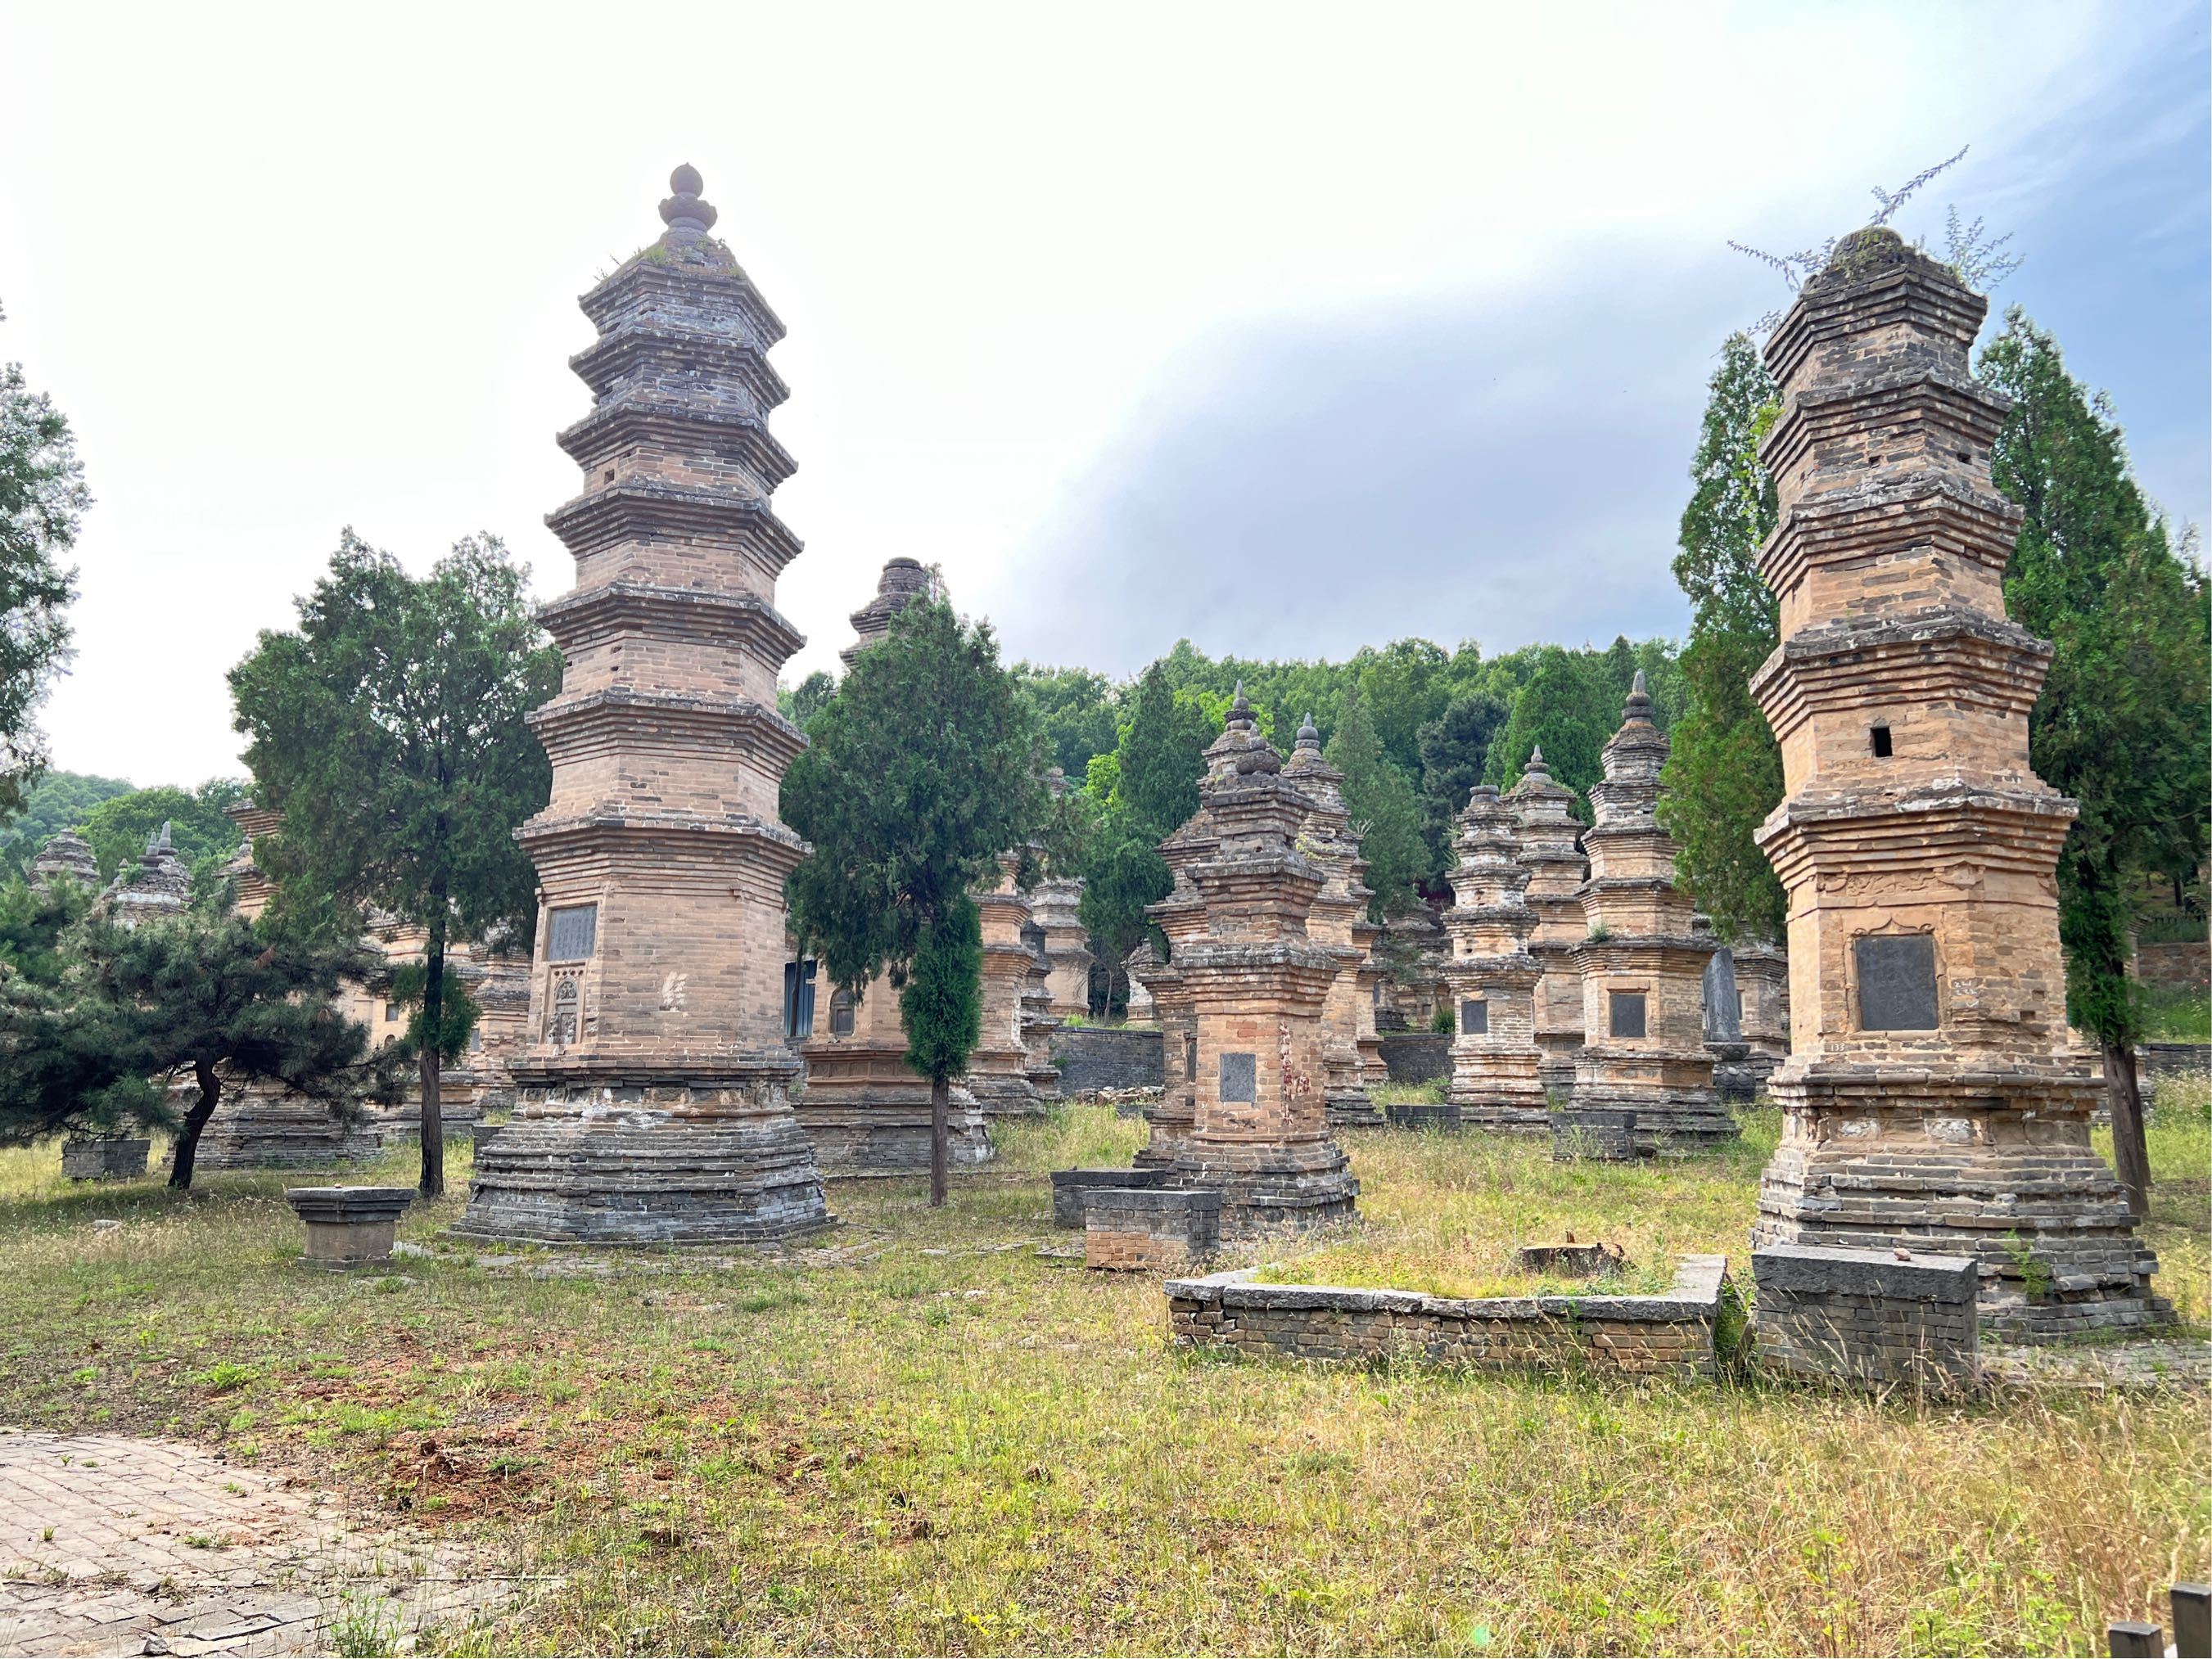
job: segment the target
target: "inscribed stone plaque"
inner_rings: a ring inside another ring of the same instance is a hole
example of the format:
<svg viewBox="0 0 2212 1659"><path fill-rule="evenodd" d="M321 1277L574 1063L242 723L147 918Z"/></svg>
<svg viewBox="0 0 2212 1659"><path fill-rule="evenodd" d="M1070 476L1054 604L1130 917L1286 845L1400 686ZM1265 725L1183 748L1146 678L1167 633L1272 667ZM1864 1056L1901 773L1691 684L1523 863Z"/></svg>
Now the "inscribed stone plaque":
<svg viewBox="0 0 2212 1659"><path fill-rule="evenodd" d="M1185 1037L1185 1080L1195 1082L1198 1073L1198 1046L1195 1036Z"/></svg>
<svg viewBox="0 0 2212 1659"><path fill-rule="evenodd" d="M1461 1030L1463 1035L1486 1035L1488 1031L1488 1011L1486 1000L1462 1000L1460 1004Z"/></svg>
<svg viewBox="0 0 2212 1659"><path fill-rule="evenodd" d="M1225 1103L1251 1103L1256 1101L1256 1055L1253 1053L1223 1053L1220 1057L1219 1098Z"/></svg>
<svg viewBox="0 0 2212 1659"><path fill-rule="evenodd" d="M548 960L555 962L588 960L594 950L596 933L596 904L555 908L551 913L549 933Z"/></svg>
<svg viewBox="0 0 2212 1659"><path fill-rule="evenodd" d="M1933 937L1929 934L1866 936L1854 941L1862 1030L1935 1030L1939 1025Z"/></svg>
<svg viewBox="0 0 2212 1659"><path fill-rule="evenodd" d="M1647 1035L1645 994L1640 992L1612 992L1609 997L1609 1033L1613 1037L1643 1038Z"/></svg>

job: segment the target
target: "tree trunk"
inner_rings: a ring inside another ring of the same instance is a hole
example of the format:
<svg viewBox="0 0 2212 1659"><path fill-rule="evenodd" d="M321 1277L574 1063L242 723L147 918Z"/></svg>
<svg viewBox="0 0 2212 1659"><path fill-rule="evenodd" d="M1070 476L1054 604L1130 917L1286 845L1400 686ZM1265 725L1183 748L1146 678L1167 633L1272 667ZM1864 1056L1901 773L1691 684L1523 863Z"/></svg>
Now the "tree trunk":
<svg viewBox="0 0 2212 1659"><path fill-rule="evenodd" d="M181 1123L173 1150L172 1167L167 1183L170 1188L181 1190L189 1189L192 1182L198 1143L207 1123L210 1121L219 1102L222 1082L211 1062L195 1060L194 1072L200 1095Z"/></svg>
<svg viewBox="0 0 2212 1659"><path fill-rule="evenodd" d="M2127 1194L2130 1210L2138 1218L2147 1213L2151 1179L2142 1108L2133 1048L2104 1042L2101 1045L2107 1095L2113 1126L2114 1158L2118 1176Z"/></svg>
<svg viewBox="0 0 2212 1659"><path fill-rule="evenodd" d="M434 889L426 951L426 981L423 1006L425 1038L420 1048L421 1102L421 1164L419 1190L425 1198L437 1198L445 1193L442 1107L439 1042L442 1030L444 970L447 921L441 884Z"/></svg>
<svg viewBox="0 0 2212 1659"><path fill-rule="evenodd" d="M949 1131L949 1079L939 1074L932 1078L931 1094L930 1204L933 1208L944 1206L948 1196Z"/></svg>

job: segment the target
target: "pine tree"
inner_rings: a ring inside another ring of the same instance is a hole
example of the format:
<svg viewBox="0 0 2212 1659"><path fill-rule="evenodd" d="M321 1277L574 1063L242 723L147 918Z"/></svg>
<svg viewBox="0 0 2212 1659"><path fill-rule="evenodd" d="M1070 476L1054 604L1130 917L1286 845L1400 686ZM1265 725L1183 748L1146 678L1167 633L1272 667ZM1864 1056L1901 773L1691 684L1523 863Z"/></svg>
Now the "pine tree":
<svg viewBox="0 0 2212 1659"><path fill-rule="evenodd" d="M1678 874L1724 939L1779 939L1786 924L1787 896L1753 834L1784 795L1780 754L1774 735L1749 692L1747 681L1778 642L1778 606L1756 568L1756 556L1778 513L1774 483L1757 459L1757 442L1779 411L1776 389L1749 337L1737 332L1723 346L1691 471L1696 487L1681 518L1674 573L1692 605L1692 623L1680 663L1686 707L1670 733L1671 752L1662 781L1662 820L1679 843Z"/></svg>
<svg viewBox="0 0 2212 1659"><path fill-rule="evenodd" d="M1325 750L1327 760L1345 775L1341 793L1355 832L1362 837L1361 854L1370 865L1365 879L1375 893L1369 907L1375 921L1408 910L1417 902L1416 884L1428 867L1429 850L1422 836L1421 809L1410 780L1387 756L1367 710L1365 699L1356 693L1347 696L1340 720Z"/></svg>
<svg viewBox="0 0 2212 1659"><path fill-rule="evenodd" d="M497 927L528 939L535 912L535 869L512 833L548 799L550 766L526 717L559 687L561 654L544 641L526 593L526 575L495 538L465 538L421 580L347 531L324 579L300 604L296 632L264 631L256 649L229 676L260 803L287 814L271 853L279 903L307 913L333 902L382 908L426 931L421 1030L447 1030L447 945L455 936L479 940ZM422 1192L432 1196L444 1190L440 1042L418 1043Z"/></svg>
<svg viewBox="0 0 2212 1659"><path fill-rule="evenodd" d="M963 1072L980 1034L981 945L971 889L991 874L1002 850L1025 846L1046 817L1031 708L1002 667L988 624L966 627L940 599L913 603L895 618L885 638L863 653L810 727L810 745L786 775L781 803L784 819L814 847L787 884L793 930L835 985L856 996L881 975L900 989L911 1067L930 1079L932 1097L931 1205L946 1201L950 1079Z"/></svg>
<svg viewBox="0 0 2212 1659"><path fill-rule="evenodd" d="M2138 1214L2146 1207L2149 1171L2134 1056L2143 1019L2138 988L2129 972L2134 897L2147 874L2192 868L2205 856L2212 720L2208 720L2208 592L2202 570L2174 553L2166 528L2130 474L2123 434L2105 403L2069 374L2055 340L2014 307L1978 362L1983 378L2014 399L1991 457L1995 483L2026 514L2004 584L2011 618L2055 645L2055 656L2030 721L2031 763L2043 780L2079 802L2080 813L2063 848L2058 874L2069 1020L2100 1042L2114 1122L2116 1165Z"/></svg>
<svg viewBox="0 0 2212 1659"><path fill-rule="evenodd" d="M0 615L8 624L0 629L0 820L14 813L47 763L44 738L32 717L70 653L70 628L64 612L76 594L74 569L60 562L75 541L82 514L90 502L68 422L45 394L30 392L19 363L0 364Z"/></svg>
<svg viewBox="0 0 2212 1659"><path fill-rule="evenodd" d="M1124 958L1148 933L1146 907L1168 896L1173 880L1158 845L1196 811L1204 750L1218 728L1199 693L1174 690L1164 667L1157 661L1147 667L1126 700L1130 714L1111 756L1094 757L1085 792L1093 795L1097 823L1082 867L1085 885L1079 915L1111 974L1119 974ZM1115 991L1109 978L1109 1005Z"/></svg>
<svg viewBox="0 0 2212 1659"><path fill-rule="evenodd" d="M1425 837L1431 854L1423 873L1437 875L1450 866L1455 814L1466 805L1471 788L1482 782L1492 741L1505 725L1510 710L1505 702L1486 690L1465 690L1454 696L1442 714L1419 729L1420 789Z"/></svg>

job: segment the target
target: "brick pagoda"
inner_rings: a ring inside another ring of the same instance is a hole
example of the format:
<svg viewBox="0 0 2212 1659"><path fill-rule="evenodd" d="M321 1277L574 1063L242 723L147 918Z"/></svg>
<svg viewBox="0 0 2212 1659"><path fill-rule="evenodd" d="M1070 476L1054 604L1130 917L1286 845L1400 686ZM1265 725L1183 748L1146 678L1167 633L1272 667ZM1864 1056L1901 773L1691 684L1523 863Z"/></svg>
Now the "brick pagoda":
<svg viewBox="0 0 2212 1659"><path fill-rule="evenodd" d="M841 1177L911 1176L929 1171L932 1129L931 1084L906 1062L908 1046L897 992L886 975L879 975L856 1000L842 991L832 994L827 1021L817 1016L811 1034L800 1047L806 1067L804 1088L794 1103L797 1115L826 1175ZM884 639L895 617L914 602L941 592L930 572L910 557L894 557L884 566L874 596L850 617L856 637L839 655L849 672L866 651ZM948 1163L955 1170L987 1162L993 1152L977 1097L966 1085L955 1084L949 1093Z"/></svg>
<svg viewBox="0 0 2212 1659"><path fill-rule="evenodd" d="M1043 932L1043 948L1049 963L1048 985L1052 994L1051 1012L1062 1018L1089 1018L1091 970L1095 958L1079 915L1085 886L1081 878L1054 875L1040 881L1029 895L1033 921Z"/></svg>
<svg viewBox="0 0 2212 1659"><path fill-rule="evenodd" d="M1603 750L1604 779L1590 790L1594 822L1583 835L1590 875L1579 890L1586 931L1570 953L1583 981L1584 1041L1577 1057L1570 1115L1632 1113L1624 1127L1639 1154L1684 1151L1736 1137L1735 1120L1715 1099L1711 1058L1704 1046L1703 975L1715 944L1710 931L1694 926L1692 902L1675 884L1675 843L1657 822L1656 810L1668 744L1651 720L1652 704L1639 670L1626 702L1624 723Z"/></svg>
<svg viewBox="0 0 2212 1659"><path fill-rule="evenodd" d="M1783 1140L1762 1181L1757 1243L1941 1251L1978 1260L1985 1326L2034 1339L2166 1322L2171 1311L2150 1290L2155 1261L2138 1242L2123 1190L2089 1140L2100 1085L2069 1054L2054 867L2075 809L2031 771L2028 721L2052 648L2007 619L2002 581L2021 514L1991 486L1990 459L2007 402L1974 380L1968 356L1987 301L1886 228L1844 238L1826 270L1808 282L1765 349L1784 409L1760 452L1778 487L1780 517L1759 565L1779 600L1782 642L1751 684L1779 741L1788 794L1759 833L1788 895L1792 1052L1769 1085L1785 1116Z"/></svg>
<svg viewBox="0 0 2212 1659"><path fill-rule="evenodd" d="M981 1033L969 1059L964 1083L985 1114L993 1116L1030 1115L1042 1111L1042 1102L1030 1076L1030 1057L1024 1042L1023 1000L1036 953L1023 934L1030 925L1030 907L1017 881L1022 854L1012 851L1000 855L998 884L970 894L979 911L982 953Z"/></svg>
<svg viewBox="0 0 2212 1659"><path fill-rule="evenodd" d="M1527 947L1538 920L1524 896L1530 873L1518 860L1513 813L1493 785L1474 787L1468 805L1458 816L1455 867L1448 873L1456 902L1443 915L1454 950L1443 970L1454 998L1455 1019L1449 1100L1459 1125L1496 1130L1548 1132L1550 1121L1534 1025L1534 995L1543 969Z"/></svg>
<svg viewBox="0 0 2212 1659"><path fill-rule="evenodd" d="M562 690L532 718L553 768L550 804L518 832L541 882L526 1048L509 1062L519 1099L514 1121L483 1146L459 1231L477 1237L617 1243L779 1239L829 1222L817 1159L787 1099L799 1064L782 1042L783 885L806 847L777 817L781 779L805 738L776 713L776 672L803 640L774 606L775 580L800 545L772 511L771 495L794 466L767 422L787 392L765 356L785 330L726 246L708 236L716 216L686 166L659 209L666 232L581 298L599 337L571 363L594 394L593 409L559 438L582 472L582 492L547 520L576 559L576 586L539 613L565 656Z"/></svg>
<svg viewBox="0 0 2212 1659"><path fill-rule="evenodd" d="M1204 906L1203 933L1194 933L1179 914L1171 956L1195 1018L1194 1120L1169 1177L1172 1187L1221 1190L1223 1231L1245 1234L1282 1225L1309 1226L1352 1214L1358 1188L1330 1130L1326 1107L1322 1009L1340 966L1336 956L1309 939L1306 922L1326 873L1293 845L1311 804L1282 773L1281 757L1260 734L1240 686L1222 735L1208 749L1200 799L1212 849L1182 871Z"/></svg>
<svg viewBox="0 0 2212 1659"><path fill-rule="evenodd" d="M1540 745L1534 747L1522 777L1504 796L1514 812L1518 860L1529 874L1525 899L1536 915L1536 926L1527 944L1542 974L1534 994L1536 1040L1541 1054L1540 1077L1547 1092L1565 1097L1573 1087L1576 1058L1583 1041L1583 985L1572 953L1588 933L1579 892L1588 875L1587 860L1579 846L1583 826L1573 817L1576 792L1554 781Z"/></svg>
<svg viewBox="0 0 2212 1659"><path fill-rule="evenodd" d="M1206 899L1191 875L1195 866L1213 856L1218 846L1203 793L1197 811L1162 842L1158 849L1173 878L1170 895L1146 908L1169 944L1169 960L1153 962L1140 968L1162 1034L1163 1089L1161 1103L1147 1113L1147 1142L1133 1160L1138 1169L1170 1169L1186 1147L1196 1115L1199 1055L1196 1008L1182 968L1182 953L1203 943L1207 931Z"/></svg>
<svg viewBox="0 0 2212 1659"><path fill-rule="evenodd" d="M96 856L89 843L72 830L63 830L44 842L27 869L28 885L43 892L57 882L67 881L92 892L98 892L100 884Z"/></svg>
<svg viewBox="0 0 2212 1659"><path fill-rule="evenodd" d="M1373 930L1364 928L1373 891L1364 884L1359 838L1352 832L1341 787L1346 775L1323 759L1318 730L1309 713L1297 734L1293 751L1281 772L1307 799L1310 808L1297 837L1302 851L1325 872L1325 882L1315 899L1306 925L1309 938L1334 956L1339 965L1323 1006L1324 1059L1328 1074L1325 1094L1328 1121L1337 1127L1376 1127L1383 1122L1382 1114L1370 1097L1359 1044L1363 1024L1372 1031L1372 999L1362 1001L1361 968L1369 957Z"/></svg>

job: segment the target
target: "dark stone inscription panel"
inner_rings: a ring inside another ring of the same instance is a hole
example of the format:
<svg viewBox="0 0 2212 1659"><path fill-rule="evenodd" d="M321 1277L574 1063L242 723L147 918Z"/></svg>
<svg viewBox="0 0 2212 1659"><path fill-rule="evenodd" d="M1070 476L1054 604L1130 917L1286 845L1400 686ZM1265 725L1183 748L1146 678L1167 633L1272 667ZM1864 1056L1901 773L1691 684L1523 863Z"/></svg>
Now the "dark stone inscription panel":
<svg viewBox="0 0 2212 1659"><path fill-rule="evenodd" d="M551 913L549 932L548 960L553 962L586 961L594 953L597 905L587 905L556 908Z"/></svg>
<svg viewBox="0 0 2212 1659"><path fill-rule="evenodd" d="M1220 1059L1219 1099L1230 1103L1251 1103L1256 1101L1256 1054L1249 1052L1237 1053L1222 1053Z"/></svg>
<svg viewBox="0 0 2212 1659"><path fill-rule="evenodd" d="M1933 938L1927 934L1867 936L1854 941L1862 1030L1929 1030L1939 1027Z"/></svg>
<svg viewBox="0 0 2212 1659"><path fill-rule="evenodd" d="M1486 1000L1462 1000L1460 1004L1460 1022L1462 1035L1486 1035L1488 1031L1488 1009Z"/></svg>
<svg viewBox="0 0 2212 1659"><path fill-rule="evenodd" d="M1185 1079L1194 1083L1198 1075L1198 1044L1195 1036L1186 1036L1185 1044Z"/></svg>
<svg viewBox="0 0 2212 1659"><path fill-rule="evenodd" d="M1639 992L1612 992L1609 998L1609 1035L1614 1037L1629 1038L1642 1038L1647 1036L1645 994Z"/></svg>

